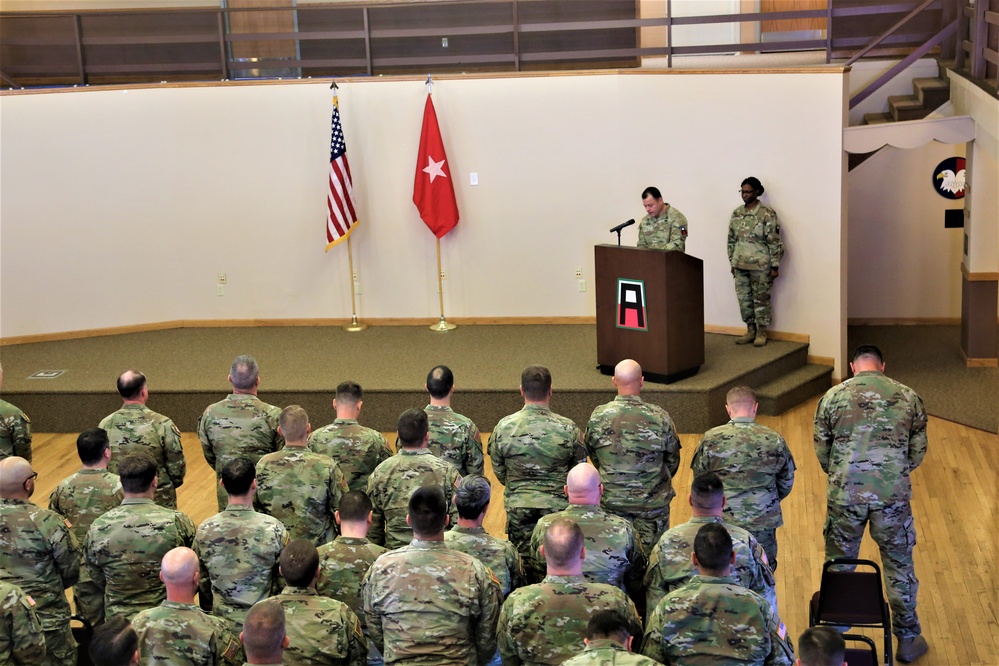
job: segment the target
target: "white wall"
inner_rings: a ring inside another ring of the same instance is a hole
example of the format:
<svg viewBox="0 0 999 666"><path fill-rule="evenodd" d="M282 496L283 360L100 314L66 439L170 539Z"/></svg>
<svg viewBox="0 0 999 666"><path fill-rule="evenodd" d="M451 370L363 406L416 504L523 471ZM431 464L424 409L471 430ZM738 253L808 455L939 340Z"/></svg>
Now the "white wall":
<svg viewBox="0 0 999 666"><path fill-rule="evenodd" d="M932 142L919 148L903 149L887 146L849 173L849 220L848 224L849 264L848 315L850 319L912 319L961 318L961 262L963 250L963 228L943 228L946 209L963 209L963 201L946 199L938 195L933 186L933 170L945 158L965 155L965 145Z"/></svg>
<svg viewBox="0 0 999 666"><path fill-rule="evenodd" d="M864 113L885 113L889 111L888 96L915 94L911 81L916 78L935 78L939 76L939 65L934 58L924 58L917 61L891 79L871 95L849 111L849 124L853 126L862 124ZM849 75L850 97L855 96L901 60L859 60L852 65Z"/></svg>
<svg viewBox="0 0 999 666"><path fill-rule="evenodd" d="M764 200L778 211L788 251L776 289L774 329L811 335L813 354L841 358L841 266L843 74L827 71L790 74L647 73L439 79L433 93L456 183L461 222L442 242L448 316L593 316L593 293L579 293L573 271L579 266L592 288L593 244L612 241L608 227L644 213L638 196L646 185L657 185L690 222L689 253L704 258L706 323L741 326L725 253L727 222L742 178L755 174L768 187ZM330 101L327 83L285 83L6 95L0 98L0 188L0 335L5 337L183 319L318 318L350 316L349 279L345 244L323 254ZM362 288L358 309L362 318L437 316L434 242L410 200L425 92L421 81L381 78L341 82L341 109L362 224L351 237ZM215 296L218 272L228 273L227 294ZM470 171L479 173L480 186L469 186ZM633 245L637 226L623 240Z"/></svg>

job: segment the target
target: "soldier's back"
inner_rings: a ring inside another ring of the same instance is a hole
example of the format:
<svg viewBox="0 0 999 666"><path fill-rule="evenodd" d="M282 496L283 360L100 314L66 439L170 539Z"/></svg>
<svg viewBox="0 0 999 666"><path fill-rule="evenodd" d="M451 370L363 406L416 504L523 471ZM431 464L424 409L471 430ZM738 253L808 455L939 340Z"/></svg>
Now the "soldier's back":
<svg viewBox="0 0 999 666"><path fill-rule="evenodd" d="M144 663L157 664L162 663L171 666L211 666L243 663L243 650L229 620L207 614L195 605L164 601L161 605L139 612L132 620L132 624L139 637L139 647Z"/></svg>
<svg viewBox="0 0 999 666"><path fill-rule="evenodd" d="M483 473L484 463L480 431L470 418L455 412L447 406L428 405L425 409L428 419L428 447L434 455L455 466L462 475Z"/></svg>
<svg viewBox="0 0 999 666"><path fill-rule="evenodd" d="M334 514L340 499L348 490L346 481L336 462L330 457L310 451L304 447L287 446L280 451L268 454L261 458L256 467L258 487L254 502L257 509L280 520L286 527L292 539L307 539L318 546L331 540L336 534Z"/></svg>
<svg viewBox="0 0 999 666"><path fill-rule="evenodd" d="M82 469L58 484L49 496L49 507L72 524L72 531L80 545L85 542L87 532L96 518L119 505L124 498L122 487L118 476L108 470L96 469Z"/></svg>
<svg viewBox="0 0 999 666"><path fill-rule="evenodd" d="M367 643L356 615L342 602L317 594L313 589L289 587L274 598L281 603L285 611L286 630L290 643L284 654L284 664L289 665L310 664L332 666L363 666L367 659Z"/></svg>
<svg viewBox="0 0 999 666"><path fill-rule="evenodd" d="M119 463L125 455L140 451L152 456L157 466L157 486L155 500L158 504L172 508L177 508L176 488L182 484L186 473L186 462L181 443L181 434L171 419L152 410L143 404L123 404L120 409L104 418L98 426L107 431L112 456L107 468L110 472L117 473Z"/></svg>
<svg viewBox="0 0 999 666"><path fill-rule="evenodd" d="M20 587L10 582L0 581L0 663L9 664L43 664L46 653L46 648L42 626L35 612L36 602L22 591Z"/></svg>
<svg viewBox="0 0 999 666"><path fill-rule="evenodd" d="M623 646L611 639L592 639L581 653L563 662L563 666L662 666L659 662L643 655L630 652ZM640 637L636 637L633 646L635 650L639 647Z"/></svg>
<svg viewBox="0 0 999 666"><path fill-rule="evenodd" d="M362 583L364 577L377 558L388 550L363 538L357 538L338 536L335 540L319 548L320 566L320 575L316 585L318 593L345 603L358 617L364 626L365 622L363 614Z"/></svg>
<svg viewBox="0 0 999 666"><path fill-rule="evenodd" d="M32 438L30 426L30 420L24 412L9 402L0 399L0 460L12 456L22 457L30 462L32 458Z"/></svg>
<svg viewBox="0 0 999 666"><path fill-rule="evenodd" d="M450 548L470 555L477 558L491 570L499 582L501 593L504 598L513 590L524 585L524 573L521 559L512 543L489 534L482 528L467 528L455 526L450 530L446 531L444 535L445 544Z"/></svg>
<svg viewBox="0 0 999 666"><path fill-rule="evenodd" d="M332 423L312 433L309 439L308 445L310 450L333 458L340 466L350 490L366 491L368 477L378 465L392 455L385 438L378 431L362 426L354 419L338 419Z"/></svg>

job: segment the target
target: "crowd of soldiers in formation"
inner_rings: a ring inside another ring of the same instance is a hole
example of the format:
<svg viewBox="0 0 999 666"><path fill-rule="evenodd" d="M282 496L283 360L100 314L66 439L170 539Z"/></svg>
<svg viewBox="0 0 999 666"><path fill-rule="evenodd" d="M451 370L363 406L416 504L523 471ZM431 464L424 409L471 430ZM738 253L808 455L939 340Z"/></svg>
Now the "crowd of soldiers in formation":
<svg viewBox="0 0 999 666"><path fill-rule="evenodd" d="M29 501L34 485L27 420L0 460L0 656L14 664L76 664L76 648L65 589L72 587L76 612L95 628L89 650L97 664L614 664L795 663L794 647L778 614L774 579L781 500L791 492L796 467L781 435L755 422L756 400L752 390L741 386L728 393L729 424L707 431L694 456L690 522L669 529L669 509L681 446L668 412L639 398L643 380L638 363L622 360L615 372L616 399L595 409L585 429L550 410L551 374L539 365L522 372L523 409L498 421L486 447L497 479L503 486L508 540L490 534L482 527L491 499L479 431L471 420L451 410L454 376L445 365L428 373L429 406L405 411L398 419L395 455L381 434L358 424L363 391L354 381L339 384L333 403L337 420L314 432L302 407L276 408L257 399L258 368L252 357L239 356L230 369L233 394L206 409L197 426L205 457L217 472L219 512L197 526L175 506L187 467L173 421L146 408L148 389L142 373L127 371L117 381L125 405L76 440L83 468L57 486L45 511ZM799 638L798 664L842 664L844 641L836 631L813 627Z"/></svg>

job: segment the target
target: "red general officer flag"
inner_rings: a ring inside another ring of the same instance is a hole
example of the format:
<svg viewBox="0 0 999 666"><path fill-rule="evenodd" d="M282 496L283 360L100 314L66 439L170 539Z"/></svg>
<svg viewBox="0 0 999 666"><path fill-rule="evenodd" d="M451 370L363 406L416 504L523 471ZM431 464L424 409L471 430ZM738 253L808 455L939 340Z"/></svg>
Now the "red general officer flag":
<svg viewBox="0 0 999 666"><path fill-rule="evenodd" d="M459 219L453 183L432 99L428 93L425 108L415 178L413 200L419 211L423 221L439 240L455 227Z"/></svg>

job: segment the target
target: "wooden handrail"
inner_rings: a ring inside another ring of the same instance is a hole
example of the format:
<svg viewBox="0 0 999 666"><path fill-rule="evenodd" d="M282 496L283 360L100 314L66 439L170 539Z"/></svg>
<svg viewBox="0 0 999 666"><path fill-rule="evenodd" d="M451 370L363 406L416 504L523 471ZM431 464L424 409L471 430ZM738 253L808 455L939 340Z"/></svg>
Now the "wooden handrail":
<svg viewBox="0 0 999 666"><path fill-rule="evenodd" d="M939 2L939 0L924 0L924 2L891 27L886 31L872 41L865 47L847 61L846 65L851 65L865 55L879 44L886 38L891 35L901 27L929 6Z"/></svg>

